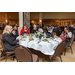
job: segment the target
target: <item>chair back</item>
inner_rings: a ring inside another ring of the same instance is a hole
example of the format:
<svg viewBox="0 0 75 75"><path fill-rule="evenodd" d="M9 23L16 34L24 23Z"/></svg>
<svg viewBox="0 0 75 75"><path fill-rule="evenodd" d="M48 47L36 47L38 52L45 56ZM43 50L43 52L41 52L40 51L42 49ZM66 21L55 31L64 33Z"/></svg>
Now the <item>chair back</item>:
<svg viewBox="0 0 75 75"><path fill-rule="evenodd" d="M0 40L0 48L2 48L1 41L1 37Z"/></svg>
<svg viewBox="0 0 75 75"><path fill-rule="evenodd" d="M73 33L75 37L75 30L73 30Z"/></svg>
<svg viewBox="0 0 75 75"><path fill-rule="evenodd" d="M23 46L19 45L15 47L14 50L15 55L18 62L33 62L32 55L31 51L27 48Z"/></svg>
<svg viewBox="0 0 75 75"><path fill-rule="evenodd" d="M1 38L0 37L2 47L5 52L5 48L3 43L3 39Z"/></svg>
<svg viewBox="0 0 75 75"><path fill-rule="evenodd" d="M62 41L57 47L55 51L54 56L60 55L64 50L66 46L67 42L66 41Z"/></svg>
<svg viewBox="0 0 75 75"><path fill-rule="evenodd" d="M70 40L70 45L72 46L74 39L74 34L72 34L72 38Z"/></svg>

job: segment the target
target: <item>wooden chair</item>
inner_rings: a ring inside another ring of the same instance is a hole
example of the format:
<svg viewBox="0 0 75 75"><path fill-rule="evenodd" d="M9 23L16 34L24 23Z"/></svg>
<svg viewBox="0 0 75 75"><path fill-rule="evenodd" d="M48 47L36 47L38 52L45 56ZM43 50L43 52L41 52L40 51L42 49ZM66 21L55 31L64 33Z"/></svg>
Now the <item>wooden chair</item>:
<svg viewBox="0 0 75 75"><path fill-rule="evenodd" d="M74 38L74 42L75 40L75 30L73 30Z"/></svg>
<svg viewBox="0 0 75 75"><path fill-rule="evenodd" d="M3 39L1 39L1 44L3 49L5 53L5 60L6 58L5 62L6 62L8 58L13 56L15 56L11 54L14 54L14 51L8 52L5 51L5 48L3 43Z"/></svg>
<svg viewBox="0 0 75 75"><path fill-rule="evenodd" d="M74 39L74 35L72 33L72 38L70 39L70 43L68 47L70 47L71 51L72 55L73 54L72 47ZM65 48L64 54L65 56L66 50Z"/></svg>
<svg viewBox="0 0 75 75"><path fill-rule="evenodd" d="M73 33L75 37L75 30L73 30Z"/></svg>
<svg viewBox="0 0 75 75"><path fill-rule="evenodd" d="M62 63L61 53L62 54L63 53L67 43L66 41L62 41L57 47L55 50L55 53L52 55L47 56L47 59L48 57L51 62L52 60L52 59L58 56L58 58L59 56ZM44 60L43 59L43 61L44 61Z"/></svg>
<svg viewBox="0 0 75 75"><path fill-rule="evenodd" d="M32 54L30 50L27 48L23 46L19 45L15 47L14 50L15 55L17 60L17 62L35 62L39 61L38 58L38 56L34 54Z"/></svg>

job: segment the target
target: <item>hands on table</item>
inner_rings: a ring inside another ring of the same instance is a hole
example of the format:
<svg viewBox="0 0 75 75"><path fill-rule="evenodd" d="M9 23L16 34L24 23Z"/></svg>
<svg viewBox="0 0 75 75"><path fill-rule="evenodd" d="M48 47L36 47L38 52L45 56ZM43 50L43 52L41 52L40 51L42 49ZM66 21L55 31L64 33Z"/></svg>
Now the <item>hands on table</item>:
<svg viewBox="0 0 75 75"><path fill-rule="evenodd" d="M23 39L21 38L23 37L19 37L19 40Z"/></svg>

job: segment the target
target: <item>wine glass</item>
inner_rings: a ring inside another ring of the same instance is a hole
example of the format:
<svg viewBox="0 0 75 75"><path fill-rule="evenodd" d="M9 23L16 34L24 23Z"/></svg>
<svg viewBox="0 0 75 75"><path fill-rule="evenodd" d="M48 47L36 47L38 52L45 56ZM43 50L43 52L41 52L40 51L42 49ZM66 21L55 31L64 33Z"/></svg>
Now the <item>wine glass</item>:
<svg viewBox="0 0 75 75"><path fill-rule="evenodd" d="M44 37L46 40L46 33L44 33Z"/></svg>
<svg viewBox="0 0 75 75"><path fill-rule="evenodd" d="M32 38L31 33L29 37L30 38Z"/></svg>
<svg viewBox="0 0 75 75"><path fill-rule="evenodd" d="M24 33L24 36L26 36L26 33Z"/></svg>

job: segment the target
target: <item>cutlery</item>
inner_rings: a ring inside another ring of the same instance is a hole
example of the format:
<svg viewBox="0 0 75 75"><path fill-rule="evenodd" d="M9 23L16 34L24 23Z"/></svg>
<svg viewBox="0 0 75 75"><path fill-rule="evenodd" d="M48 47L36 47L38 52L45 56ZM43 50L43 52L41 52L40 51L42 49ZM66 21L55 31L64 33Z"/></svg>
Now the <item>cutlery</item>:
<svg viewBox="0 0 75 75"><path fill-rule="evenodd" d="M48 43L51 43L52 45L52 43L48 41Z"/></svg>
<svg viewBox="0 0 75 75"><path fill-rule="evenodd" d="M37 44L41 42L39 41L38 41Z"/></svg>
<svg viewBox="0 0 75 75"><path fill-rule="evenodd" d="M55 41L59 43L58 41L54 40Z"/></svg>

